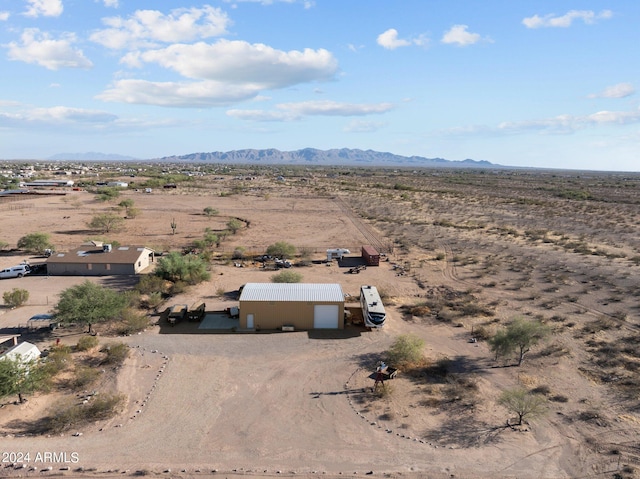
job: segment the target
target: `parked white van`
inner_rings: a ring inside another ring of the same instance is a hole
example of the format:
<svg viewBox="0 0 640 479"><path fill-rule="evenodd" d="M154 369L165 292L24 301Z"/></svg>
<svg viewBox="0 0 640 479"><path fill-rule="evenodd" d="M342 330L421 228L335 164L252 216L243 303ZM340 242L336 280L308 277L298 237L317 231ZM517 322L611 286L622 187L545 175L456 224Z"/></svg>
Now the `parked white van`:
<svg viewBox="0 0 640 479"><path fill-rule="evenodd" d="M29 265L21 264L22 265L15 266L1 270L0 271L0 279L15 278L20 278L29 273L30 269Z"/></svg>

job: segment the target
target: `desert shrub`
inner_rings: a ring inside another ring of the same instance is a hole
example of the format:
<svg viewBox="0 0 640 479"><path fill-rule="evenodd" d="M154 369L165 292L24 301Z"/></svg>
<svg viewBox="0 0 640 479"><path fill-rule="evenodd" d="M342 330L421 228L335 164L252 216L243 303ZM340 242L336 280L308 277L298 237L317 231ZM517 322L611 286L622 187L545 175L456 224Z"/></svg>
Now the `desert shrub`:
<svg viewBox="0 0 640 479"><path fill-rule="evenodd" d="M478 389L477 383L473 378L457 374L447 376L445 382L446 384L442 391L443 393L445 403L454 403L464 401L466 406L470 406L473 405L472 401Z"/></svg>
<svg viewBox="0 0 640 479"><path fill-rule="evenodd" d="M118 366L122 365L124 361L127 357L129 353L129 346L124 343L113 343L108 345L103 348L102 352L107 353L102 363L110 365Z"/></svg>
<svg viewBox="0 0 640 479"><path fill-rule="evenodd" d="M413 316L419 317L423 318L431 314L431 309L425 303L422 303L411 306L407 306L404 308L407 313Z"/></svg>
<svg viewBox="0 0 640 479"><path fill-rule="evenodd" d="M76 389L81 389L86 387L95 382L101 374L99 369L87 366L81 366L75 369L74 377L71 382L72 386Z"/></svg>
<svg viewBox="0 0 640 479"><path fill-rule="evenodd" d="M147 316L131 309L125 309L122 314L122 319L118 326L117 330L118 334L125 335L132 334L146 329L149 325L149 321Z"/></svg>
<svg viewBox="0 0 640 479"><path fill-rule="evenodd" d="M531 390L530 392L534 394L549 395L550 393L550 389L549 387L545 385L541 385Z"/></svg>
<svg viewBox="0 0 640 479"><path fill-rule="evenodd" d="M86 404L76 404L66 403L58 404L52 411L45 421L45 426L46 430L56 433L62 432L71 428L94 421L107 419L116 414L124 402L124 395L96 395Z"/></svg>
<svg viewBox="0 0 640 479"><path fill-rule="evenodd" d="M86 351L92 349L98 345L99 341L97 337L88 335L89 336L84 336L78 339L76 346L77 351Z"/></svg>
<svg viewBox="0 0 640 479"><path fill-rule="evenodd" d="M171 285L170 294L175 296L176 295L186 292L188 285L186 282L182 281L177 281Z"/></svg>
<svg viewBox="0 0 640 479"><path fill-rule="evenodd" d="M167 292L167 285L166 281L162 278L158 276L154 275L145 275L140 278L140 280L136 286L136 290L143 294L149 294L153 293L158 292L162 294Z"/></svg>
<svg viewBox="0 0 640 479"><path fill-rule="evenodd" d="M296 251L296 247L288 242L280 241L268 246L266 250L266 254L277 257L283 259L292 257Z"/></svg>
<svg viewBox="0 0 640 479"><path fill-rule="evenodd" d="M232 255L232 259L236 260L240 260L244 258L245 252L245 248L243 247L236 247L233 252Z"/></svg>
<svg viewBox="0 0 640 479"><path fill-rule="evenodd" d="M485 341L492 337L491 329L486 326L482 325L480 326L474 327L473 332L473 337L477 340L483 340Z"/></svg>
<svg viewBox="0 0 640 479"><path fill-rule="evenodd" d="M67 346L62 345L52 346L49 353L46 357L43 367L47 374L52 376L60 372L68 367L70 363L71 353L71 349Z"/></svg>
<svg viewBox="0 0 640 479"><path fill-rule="evenodd" d="M218 215L219 213L220 212L216 209L210 206L208 206L203 209L204 214L209 217Z"/></svg>
<svg viewBox="0 0 640 479"><path fill-rule="evenodd" d="M18 307L24 305L28 301L29 297L29 291L25 289L18 288L14 288L10 291L3 292L3 299L5 304L13 308Z"/></svg>
<svg viewBox="0 0 640 479"><path fill-rule="evenodd" d="M149 293L149 294L146 301L147 307L150 308L154 309L158 307L162 304L163 300L162 293L158 291L154 291L156 292Z"/></svg>
<svg viewBox="0 0 640 479"><path fill-rule="evenodd" d="M418 366L424 363L424 355L423 351L424 345L424 340L412 334L400 335L396 340L395 340L386 354L388 362L396 366L405 368Z"/></svg>
<svg viewBox="0 0 640 479"><path fill-rule="evenodd" d="M378 385L374 390L374 395L379 398L384 399L384 398L388 398L392 395L394 390L392 385L387 382Z"/></svg>
<svg viewBox="0 0 640 479"><path fill-rule="evenodd" d="M274 283L300 283L302 280L302 274L292 271L281 271L281 272L271 276L270 280Z"/></svg>

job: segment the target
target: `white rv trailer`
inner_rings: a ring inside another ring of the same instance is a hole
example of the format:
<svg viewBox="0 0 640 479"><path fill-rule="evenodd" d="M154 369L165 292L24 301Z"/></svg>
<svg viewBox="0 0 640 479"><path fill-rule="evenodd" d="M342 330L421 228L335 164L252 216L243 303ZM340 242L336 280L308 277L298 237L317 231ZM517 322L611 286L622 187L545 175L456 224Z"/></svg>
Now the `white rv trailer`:
<svg viewBox="0 0 640 479"><path fill-rule="evenodd" d="M376 287L369 285L363 285L360 289L360 299L363 317L365 326L369 328L382 328L386 319L386 312Z"/></svg>

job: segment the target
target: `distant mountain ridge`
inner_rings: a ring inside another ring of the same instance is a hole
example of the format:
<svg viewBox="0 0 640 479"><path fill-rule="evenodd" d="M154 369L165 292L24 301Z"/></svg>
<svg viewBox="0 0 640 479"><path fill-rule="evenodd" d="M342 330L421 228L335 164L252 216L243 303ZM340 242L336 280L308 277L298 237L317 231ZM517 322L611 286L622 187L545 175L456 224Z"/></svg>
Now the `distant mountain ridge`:
<svg viewBox="0 0 640 479"><path fill-rule="evenodd" d="M385 152L345 148L339 149L322 150L311 148L305 148L300 150L290 151L282 151L275 149L246 149L223 152L196 153L158 158L157 161L197 163L198 162L207 162L233 164L275 164L298 165L341 166L387 166L410 167L438 167L495 168L500 166L484 160L476 160L468 159L460 161L454 161L441 158L429 158L417 156L408 157Z"/></svg>

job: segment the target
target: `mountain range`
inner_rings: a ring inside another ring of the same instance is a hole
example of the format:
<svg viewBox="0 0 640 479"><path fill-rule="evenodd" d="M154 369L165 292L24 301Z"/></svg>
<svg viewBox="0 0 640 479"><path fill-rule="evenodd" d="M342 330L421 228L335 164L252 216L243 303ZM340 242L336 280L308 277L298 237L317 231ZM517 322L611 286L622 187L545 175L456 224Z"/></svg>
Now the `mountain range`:
<svg viewBox="0 0 640 479"><path fill-rule="evenodd" d="M57 161L61 160L74 161L144 161L197 163L248 164L281 165L354 166L423 167L488 168L497 168L501 166L483 160L479 161L470 159L459 161L448 160L441 158L429 158L418 156L403 156L385 152L345 148L339 149L322 150L311 148L305 148L293 151L282 151L275 149L246 149L223 152L202 152L183 155L178 155L142 160L127 156L92 152L86 153L69 153L57 154L47 159Z"/></svg>

